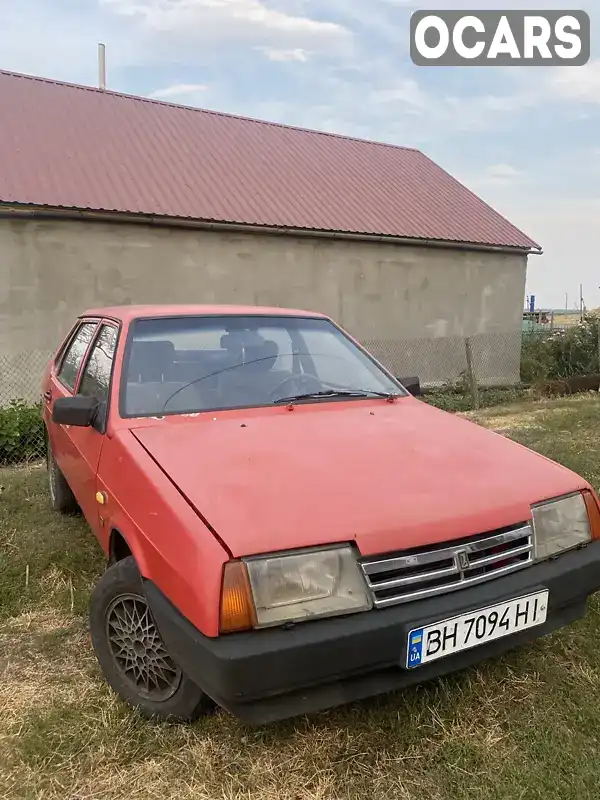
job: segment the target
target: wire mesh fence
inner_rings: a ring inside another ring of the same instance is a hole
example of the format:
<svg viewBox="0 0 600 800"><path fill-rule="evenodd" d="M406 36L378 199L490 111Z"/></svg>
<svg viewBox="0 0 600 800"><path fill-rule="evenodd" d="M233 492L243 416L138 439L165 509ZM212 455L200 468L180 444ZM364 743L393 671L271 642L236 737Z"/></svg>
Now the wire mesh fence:
<svg viewBox="0 0 600 800"><path fill-rule="evenodd" d="M384 340L363 340L364 346L398 378L418 376L424 390L462 389L467 398L467 406L477 405L477 392L480 387L509 387L519 383L522 336L520 332L482 334L469 337L455 337ZM45 458L45 434L41 416L40 398L42 377L51 353L42 349L10 355L0 355L0 466L25 463Z"/></svg>
<svg viewBox="0 0 600 800"><path fill-rule="evenodd" d="M519 382L520 374L521 333L517 332L480 334L469 337L422 338L409 340L368 340L363 343L395 376L418 376L423 387L427 389L437 389L462 381L467 385L474 379L479 386L510 386Z"/></svg>
<svg viewBox="0 0 600 800"><path fill-rule="evenodd" d="M39 460L45 457L46 450L44 429L41 417L40 397L42 376L51 355L51 351L33 350L9 356L0 354L0 466L15 465Z"/></svg>

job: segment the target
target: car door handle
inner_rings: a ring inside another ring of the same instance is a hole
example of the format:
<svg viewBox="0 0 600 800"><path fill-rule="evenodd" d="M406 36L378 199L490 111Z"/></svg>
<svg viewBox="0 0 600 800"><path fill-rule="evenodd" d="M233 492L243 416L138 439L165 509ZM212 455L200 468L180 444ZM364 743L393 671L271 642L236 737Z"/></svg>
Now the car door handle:
<svg viewBox="0 0 600 800"><path fill-rule="evenodd" d="M52 397L52 392L49 390L48 390L43 393L44 400L50 401Z"/></svg>

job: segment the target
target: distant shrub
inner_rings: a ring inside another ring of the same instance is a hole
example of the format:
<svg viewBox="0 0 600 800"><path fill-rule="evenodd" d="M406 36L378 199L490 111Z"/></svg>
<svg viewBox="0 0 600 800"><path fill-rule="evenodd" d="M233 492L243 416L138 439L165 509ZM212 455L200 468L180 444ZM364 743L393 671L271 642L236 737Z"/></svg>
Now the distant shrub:
<svg viewBox="0 0 600 800"><path fill-rule="evenodd" d="M45 453L45 437L44 426L41 415L41 404L29 404L22 400L12 400L7 407L0 408L0 465L14 464L41 458Z"/></svg>
<svg viewBox="0 0 600 800"><path fill-rule="evenodd" d="M538 384L547 380L563 379L579 375L588 375L600 372L598 337L599 333L600 317L595 314L587 314L581 323L567 329L547 334L530 333L523 336L521 356L521 381L531 384Z"/></svg>
<svg viewBox="0 0 600 800"><path fill-rule="evenodd" d="M545 334L525 334L522 341L520 371L521 381L526 384L535 385L547 379L553 370L553 358L550 345L550 338Z"/></svg>

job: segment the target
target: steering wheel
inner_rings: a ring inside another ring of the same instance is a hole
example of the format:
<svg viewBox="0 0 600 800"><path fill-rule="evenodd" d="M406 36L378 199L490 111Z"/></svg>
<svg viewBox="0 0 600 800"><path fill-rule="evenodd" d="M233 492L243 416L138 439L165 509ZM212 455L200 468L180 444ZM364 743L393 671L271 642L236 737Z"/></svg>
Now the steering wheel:
<svg viewBox="0 0 600 800"><path fill-rule="evenodd" d="M303 373L298 375L292 374L287 376L269 392L270 400L276 394L280 395L275 400L288 394L293 394L310 393L322 391L322 386L319 380L313 376ZM294 383L296 388L285 393L281 391L284 386Z"/></svg>

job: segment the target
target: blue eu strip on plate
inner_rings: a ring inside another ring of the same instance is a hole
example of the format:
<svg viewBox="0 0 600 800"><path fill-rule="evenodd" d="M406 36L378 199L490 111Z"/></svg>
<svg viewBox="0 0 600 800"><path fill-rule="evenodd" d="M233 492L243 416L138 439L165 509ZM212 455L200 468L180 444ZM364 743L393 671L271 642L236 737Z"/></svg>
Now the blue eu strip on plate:
<svg viewBox="0 0 600 800"><path fill-rule="evenodd" d="M421 628L410 632L408 643L407 664L408 669L421 665L423 642L423 629Z"/></svg>

